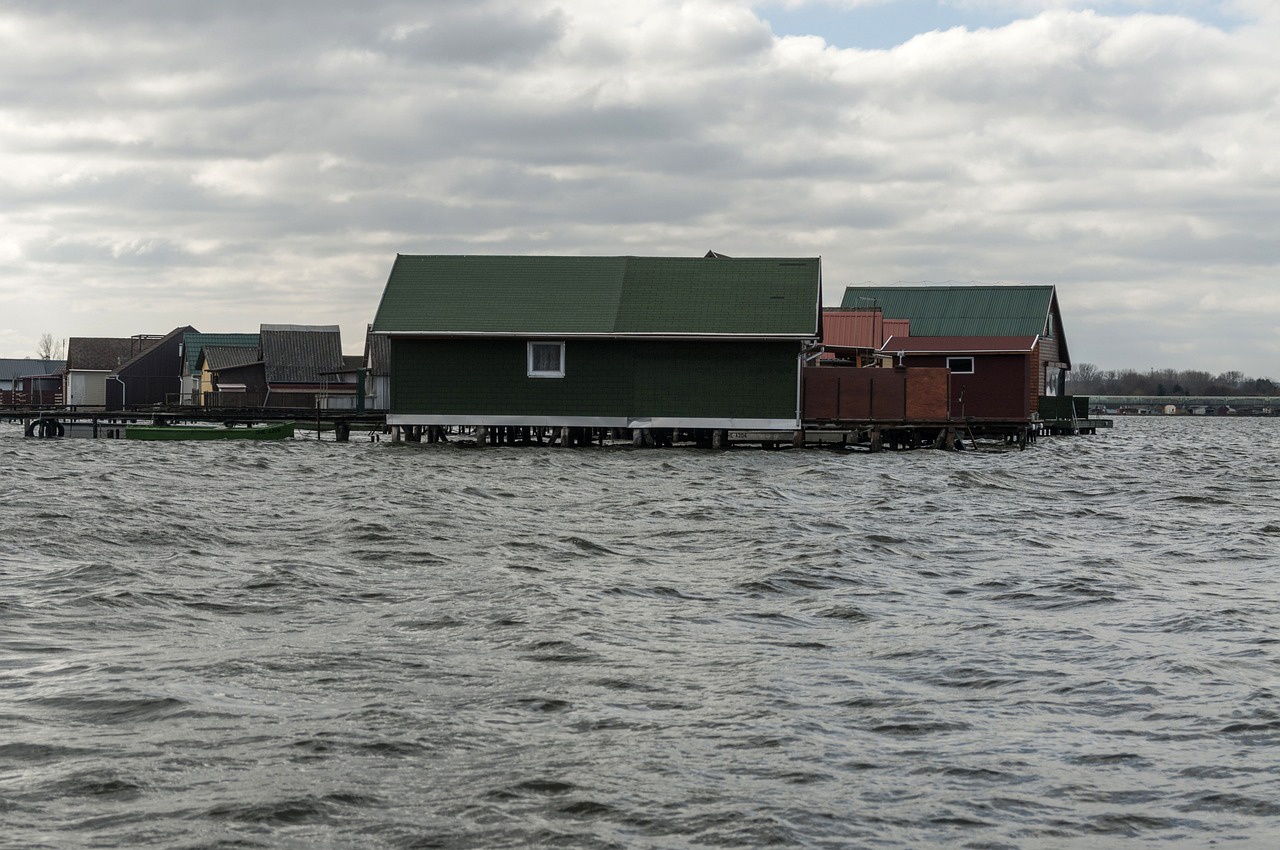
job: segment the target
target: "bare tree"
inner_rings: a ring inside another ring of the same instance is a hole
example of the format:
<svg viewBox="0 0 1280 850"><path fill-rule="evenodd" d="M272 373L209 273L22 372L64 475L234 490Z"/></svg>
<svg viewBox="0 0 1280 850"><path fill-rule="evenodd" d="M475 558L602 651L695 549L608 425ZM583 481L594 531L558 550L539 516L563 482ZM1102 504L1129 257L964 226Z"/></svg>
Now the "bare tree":
<svg viewBox="0 0 1280 850"><path fill-rule="evenodd" d="M66 341L57 339L50 333L41 334L37 347L37 355L39 359L46 360L60 360L65 358Z"/></svg>

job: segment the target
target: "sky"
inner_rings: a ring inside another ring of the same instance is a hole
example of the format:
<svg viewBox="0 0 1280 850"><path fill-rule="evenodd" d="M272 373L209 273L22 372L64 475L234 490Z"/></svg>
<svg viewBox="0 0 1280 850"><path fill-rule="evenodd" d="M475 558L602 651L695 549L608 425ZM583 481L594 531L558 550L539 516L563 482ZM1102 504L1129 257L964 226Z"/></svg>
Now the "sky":
<svg viewBox="0 0 1280 850"><path fill-rule="evenodd" d="M0 357L35 356L39 337L158 335L188 324L203 332L255 332L261 323L338 324L347 353L359 353L396 254L491 254L820 256L828 306L851 284L1056 284L1072 359L1108 369L1195 369L1280 378L1280 3L1266 0L462 0L173 3L168 0L0 0Z"/></svg>

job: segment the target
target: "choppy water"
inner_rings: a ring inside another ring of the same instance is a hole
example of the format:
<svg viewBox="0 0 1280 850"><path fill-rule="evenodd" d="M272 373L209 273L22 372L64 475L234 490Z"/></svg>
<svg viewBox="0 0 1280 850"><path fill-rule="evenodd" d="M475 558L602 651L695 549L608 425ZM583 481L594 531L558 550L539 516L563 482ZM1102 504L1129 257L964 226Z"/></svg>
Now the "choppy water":
<svg viewBox="0 0 1280 850"><path fill-rule="evenodd" d="M206 444L23 440L16 426L0 427L0 847L1045 847L1280 845L1280 420L1126 419L1095 437L1050 439L1025 452L844 455L823 451L483 449L359 443Z"/></svg>

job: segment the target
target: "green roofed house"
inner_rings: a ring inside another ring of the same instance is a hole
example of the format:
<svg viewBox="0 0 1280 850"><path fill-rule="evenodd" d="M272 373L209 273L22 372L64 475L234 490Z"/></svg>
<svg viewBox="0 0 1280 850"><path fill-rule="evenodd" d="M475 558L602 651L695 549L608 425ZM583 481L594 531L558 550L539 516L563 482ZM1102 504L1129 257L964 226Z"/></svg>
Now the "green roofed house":
<svg viewBox="0 0 1280 850"><path fill-rule="evenodd" d="M194 405L202 405L204 393L212 391L212 382L210 374L201 368L201 355L206 347L239 348L252 351L253 355L247 362L257 359L257 353L260 343L260 335L256 333L214 333L210 334L191 333L184 335L182 350L183 362L182 381L184 402Z"/></svg>
<svg viewBox="0 0 1280 850"><path fill-rule="evenodd" d="M985 348L994 351L1012 338L1029 338L1029 373L1021 389L1031 400L1032 410L1038 397L1060 395L1071 364L1055 287L1036 285L965 285L957 286L849 286L845 291L841 309L880 311L884 320L908 320L910 338L926 337L938 340L936 344L917 343L900 346L907 353L944 358L950 353L967 360L966 366L977 368L970 355L985 350L979 338L987 340ZM892 339L884 342L883 352L890 355L898 351ZM981 375L976 373L972 381L980 381ZM948 345L957 350L950 352L945 349Z"/></svg>
<svg viewBox="0 0 1280 850"><path fill-rule="evenodd" d="M393 266L370 332L389 339L391 371L389 425L449 425L788 430L800 427L800 372L804 350L818 337L821 291L820 259L399 255Z"/></svg>

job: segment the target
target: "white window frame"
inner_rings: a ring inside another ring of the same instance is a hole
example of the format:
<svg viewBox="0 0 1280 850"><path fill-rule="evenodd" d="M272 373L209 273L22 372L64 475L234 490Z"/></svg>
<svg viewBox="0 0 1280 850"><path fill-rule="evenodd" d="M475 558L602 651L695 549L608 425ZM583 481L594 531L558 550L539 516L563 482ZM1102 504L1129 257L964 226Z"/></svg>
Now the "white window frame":
<svg viewBox="0 0 1280 850"><path fill-rule="evenodd" d="M974 357L970 356L956 356L947 358L947 368L954 374L974 374L976 367L976 362ZM968 369L958 369L952 364L957 361L967 361Z"/></svg>
<svg viewBox="0 0 1280 850"><path fill-rule="evenodd" d="M565 374L565 345L564 341L532 340L527 343L527 376L531 378L563 378ZM559 351L559 368L555 370L536 370L534 355L535 346L557 346Z"/></svg>

